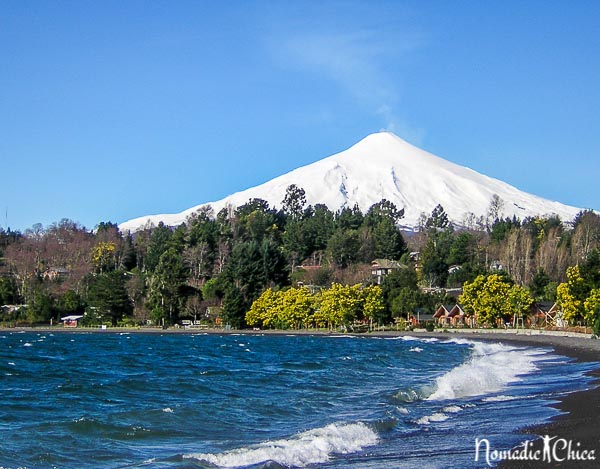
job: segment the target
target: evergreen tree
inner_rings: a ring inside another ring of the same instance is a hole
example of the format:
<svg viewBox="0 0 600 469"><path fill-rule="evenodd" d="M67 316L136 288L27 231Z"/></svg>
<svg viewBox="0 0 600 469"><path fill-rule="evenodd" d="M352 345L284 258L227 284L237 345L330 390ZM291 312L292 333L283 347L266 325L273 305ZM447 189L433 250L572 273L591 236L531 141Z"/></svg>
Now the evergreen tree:
<svg viewBox="0 0 600 469"><path fill-rule="evenodd" d="M339 211L337 212L335 220L337 228L345 230L358 230L363 223L364 217L360 209L356 203L353 208L344 207Z"/></svg>
<svg viewBox="0 0 600 469"><path fill-rule="evenodd" d="M394 270L383 280L382 287L383 298L386 306L386 311L391 312L393 317L404 317L407 313L412 312L420 305L420 299L417 273L414 268L409 266ZM391 319L389 316L385 319Z"/></svg>
<svg viewBox="0 0 600 469"><path fill-rule="evenodd" d="M234 236L244 241L252 241L261 242L264 238L279 239L283 231L282 228L284 224L283 217L274 210L270 208L268 202L261 199L252 199L247 203L237 208L235 212L235 226L237 233L234 230Z"/></svg>
<svg viewBox="0 0 600 469"><path fill-rule="evenodd" d="M67 290L58 300L58 308L61 316L64 315L73 315L78 314L83 312L84 307L80 296L76 292L72 290Z"/></svg>
<svg viewBox="0 0 600 469"><path fill-rule="evenodd" d="M128 271L132 270L136 266L137 262L137 257L132 236L128 233L124 238L122 245L121 260L119 268Z"/></svg>
<svg viewBox="0 0 600 469"><path fill-rule="evenodd" d="M537 299L543 299L546 292L546 288L550 282L550 278L543 269L539 269L536 273L529 287L532 295Z"/></svg>
<svg viewBox="0 0 600 469"><path fill-rule="evenodd" d="M438 204L433 210L430 216L427 220L425 226L427 229L435 231L447 229L451 226L447 215L444 209L441 204Z"/></svg>
<svg viewBox="0 0 600 469"><path fill-rule="evenodd" d="M19 298L17 285L14 277L4 277L0 276L0 305L13 305L19 303Z"/></svg>
<svg viewBox="0 0 600 469"><path fill-rule="evenodd" d="M590 288L600 288L600 251L596 248L591 249L584 262L579 267L581 276L589 287Z"/></svg>
<svg viewBox="0 0 600 469"><path fill-rule="evenodd" d="M450 223L447 215L441 205L437 205L432 212L431 216L426 220L425 225L427 232L427 240L421 252L421 260L423 277L425 281L429 286L444 287L447 281L449 267L448 260L453 242L453 229Z"/></svg>
<svg viewBox="0 0 600 469"><path fill-rule="evenodd" d="M110 321L113 326L125 316L132 312L132 305L130 301L126 287L127 276L121 271L111 271L88 277L87 295L86 299L89 309L88 313L89 319L87 320L94 322L94 315L101 321Z"/></svg>
<svg viewBox="0 0 600 469"><path fill-rule="evenodd" d="M395 293L391 299L390 305L390 309L393 318L405 318L414 314L420 304L420 300L421 300L419 291L408 287L403 287Z"/></svg>
<svg viewBox="0 0 600 469"><path fill-rule="evenodd" d="M501 219L497 220L492 224L490 234L490 239L496 243L500 243L506 239L508 233L514 228L518 228L522 225L519 220L515 218L511 219L507 217L503 220Z"/></svg>
<svg viewBox="0 0 600 469"><path fill-rule="evenodd" d="M349 229L337 228L329 240L328 245L328 251L334 264L341 268L346 268L357 259L361 246L357 230Z"/></svg>
<svg viewBox="0 0 600 469"><path fill-rule="evenodd" d="M305 222L300 220L292 220L287 221L285 230L283 234L283 248L289 261L290 270L294 271L296 266L310 254L311 245L306 235Z"/></svg>
<svg viewBox="0 0 600 469"><path fill-rule="evenodd" d="M160 222L156 228L151 232L148 248L148 250L145 261L145 267L151 272L155 270L163 253L170 247L169 243L173 234L171 229L162 222Z"/></svg>
<svg viewBox="0 0 600 469"><path fill-rule="evenodd" d="M33 302L27 306L28 320L32 322L42 322L47 323L52 318L56 319L56 311L57 313L55 299L42 285L38 285L33 296Z"/></svg>
<svg viewBox="0 0 600 469"><path fill-rule="evenodd" d="M421 265L423 277L426 283L431 287L443 287L447 284L449 266L446 260L448 256L450 248L451 238L447 233L438 233L429 238L421 252Z"/></svg>
<svg viewBox="0 0 600 469"><path fill-rule="evenodd" d="M297 220L302 217L306 204L306 197L304 189L293 184L287 187L285 196L282 202L283 211L293 220Z"/></svg>
<svg viewBox="0 0 600 469"><path fill-rule="evenodd" d="M243 326L245 315L254 300L258 298L264 289L270 286L286 284L288 277L285 258L282 252L273 241L266 239L260 243L253 241L241 243L234 246L230 260L223 275L223 281L226 286L223 307L224 314L229 323L237 327Z"/></svg>
<svg viewBox="0 0 600 469"><path fill-rule="evenodd" d="M324 204L317 204L314 208L308 209L306 214L302 223L302 228L303 238L306 245L306 255L309 256L317 251L322 251L326 249L330 238L334 230L334 215Z"/></svg>
<svg viewBox="0 0 600 469"><path fill-rule="evenodd" d="M391 218L382 218L373 228L372 234L374 242L374 252L375 258L379 258L399 260L406 251L406 244L400 231L394 224Z"/></svg>
<svg viewBox="0 0 600 469"><path fill-rule="evenodd" d="M370 226L375 226L384 219L390 220L392 224L395 225L404 217L404 209L398 210L394 203L386 199L382 199L381 201L371 206L368 210L365 216L365 223Z"/></svg>

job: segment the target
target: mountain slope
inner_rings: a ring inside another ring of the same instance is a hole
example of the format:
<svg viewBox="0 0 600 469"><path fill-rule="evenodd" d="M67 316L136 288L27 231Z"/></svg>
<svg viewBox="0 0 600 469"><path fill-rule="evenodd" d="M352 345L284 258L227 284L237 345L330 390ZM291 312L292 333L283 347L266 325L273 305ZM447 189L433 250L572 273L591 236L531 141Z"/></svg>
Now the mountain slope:
<svg viewBox="0 0 600 469"><path fill-rule="evenodd" d="M409 229L416 226L421 212L429 215L437 204L442 204L451 221L460 225L468 212L478 216L486 214L493 195L498 195L503 201L503 216L516 216L522 219L528 216L556 214L566 221L571 221L581 209L548 200L523 192L508 184L455 164L415 147L390 132L380 132L368 136L347 150L294 170L260 185L231 195L221 200L198 205L180 213L145 216L122 223L119 228L124 231L135 231L149 224L157 224L161 221L168 225L175 226L185 222L187 217L206 205L210 205L216 213L227 205L238 206L253 198L265 199L273 207L280 207L288 185L295 184L305 190L308 204L322 203L334 211L344 206L353 207L356 203L364 213L370 206L384 198L391 201L399 208L405 208L405 216L400 222Z"/></svg>

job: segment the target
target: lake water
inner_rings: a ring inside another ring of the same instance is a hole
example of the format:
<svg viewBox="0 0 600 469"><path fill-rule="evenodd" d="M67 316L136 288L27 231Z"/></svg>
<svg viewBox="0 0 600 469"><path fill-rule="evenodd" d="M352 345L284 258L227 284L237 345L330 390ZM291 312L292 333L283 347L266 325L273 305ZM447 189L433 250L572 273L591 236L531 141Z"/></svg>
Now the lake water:
<svg viewBox="0 0 600 469"><path fill-rule="evenodd" d="M531 424L540 423L557 413L548 405L568 391L586 389L590 380L583 375L590 367L543 349L461 340L327 336L222 335L75 333L5 333L0 333L0 430L0 467L117 468L313 467L340 468L484 467L475 461L475 438L487 438L495 448L508 449L526 439L515 431Z"/></svg>

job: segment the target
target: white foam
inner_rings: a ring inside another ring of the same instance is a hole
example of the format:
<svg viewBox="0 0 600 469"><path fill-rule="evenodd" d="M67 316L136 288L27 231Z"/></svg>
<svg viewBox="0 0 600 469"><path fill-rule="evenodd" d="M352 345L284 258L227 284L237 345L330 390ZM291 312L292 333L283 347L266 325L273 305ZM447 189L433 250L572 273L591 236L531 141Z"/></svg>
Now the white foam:
<svg viewBox="0 0 600 469"><path fill-rule="evenodd" d="M163 408L162 411L166 413L174 413L173 409L168 407L167 408Z"/></svg>
<svg viewBox="0 0 600 469"><path fill-rule="evenodd" d="M438 338L430 337L431 338L427 338L419 339L423 342L428 343L432 343L439 342L439 340Z"/></svg>
<svg viewBox="0 0 600 469"><path fill-rule="evenodd" d="M463 344L467 343L473 346L472 356L468 361L458 366L436 379L435 390L427 399L432 400L439 400L478 396L501 391L510 383L520 381L520 376L531 372L537 369L535 362L543 358L537 350L521 349L496 343L473 342L462 340L453 340L452 342Z"/></svg>
<svg viewBox="0 0 600 469"><path fill-rule="evenodd" d="M401 335L403 336L388 337L382 338L385 340L390 340L411 341L425 343L433 343L438 342L441 340L440 339L433 337L429 337L425 338L421 337L417 337L409 335Z"/></svg>
<svg viewBox="0 0 600 469"><path fill-rule="evenodd" d="M446 420L450 417L449 416L443 413L442 413L437 412L430 415L419 418L416 422L417 423L423 425L428 425L432 422L441 422Z"/></svg>
<svg viewBox="0 0 600 469"><path fill-rule="evenodd" d="M451 406L447 406L442 409L443 412L452 413L457 413L463 410L463 408L459 406L455 405L449 405Z"/></svg>
<svg viewBox="0 0 600 469"><path fill-rule="evenodd" d="M419 347L413 347L408 350L411 352L418 352L418 353L423 351L423 349Z"/></svg>
<svg viewBox="0 0 600 469"><path fill-rule="evenodd" d="M501 402L513 400L518 399L518 398L514 396L504 395L497 395L499 396L494 396L488 397L483 399L483 402Z"/></svg>
<svg viewBox="0 0 600 469"><path fill-rule="evenodd" d="M273 461L284 466L303 467L328 461L332 455L354 453L377 443L377 434L363 423L354 423L352 424L332 424L300 433L288 439L268 441L249 447L245 447L217 454L209 453L190 454L184 456L213 464L220 467L239 467L253 465L269 461Z"/></svg>

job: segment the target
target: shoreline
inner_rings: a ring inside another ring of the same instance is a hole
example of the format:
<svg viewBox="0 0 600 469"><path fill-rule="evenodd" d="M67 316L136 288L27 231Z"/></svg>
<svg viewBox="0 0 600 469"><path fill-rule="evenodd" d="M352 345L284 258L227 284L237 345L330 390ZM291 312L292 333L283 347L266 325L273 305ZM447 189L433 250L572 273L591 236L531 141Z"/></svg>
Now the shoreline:
<svg viewBox="0 0 600 469"><path fill-rule="evenodd" d="M470 330L439 332L399 331L385 331L366 333L348 333L312 330L231 330L209 329L113 328L106 329L90 328L65 328L56 326L47 327L0 328L0 333L10 332L15 333L63 333L146 334L231 335L274 335L278 336L305 335L323 336L342 335L361 337L395 337L404 336L444 338L460 338L481 341L505 342L512 345L551 348L556 353L573 359L580 362L595 362L595 367L587 373L594 378L587 390L568 393L552 406L561 412L546 422L521 429L517 433L523 435L523 441L535 439L530 447L534 450L542 450L543 446L542 437L546 435L553 436L580 444L579 449L595 450L596 461L569 461L548 463L543 461L502 461L496 467L506 468L571 467L579 468L598 467L600 459L600 433L598 429L600 417L600 340L592 339L588 334L566 335L543 333L531 333L509 330L477 332Z"/></svg>

